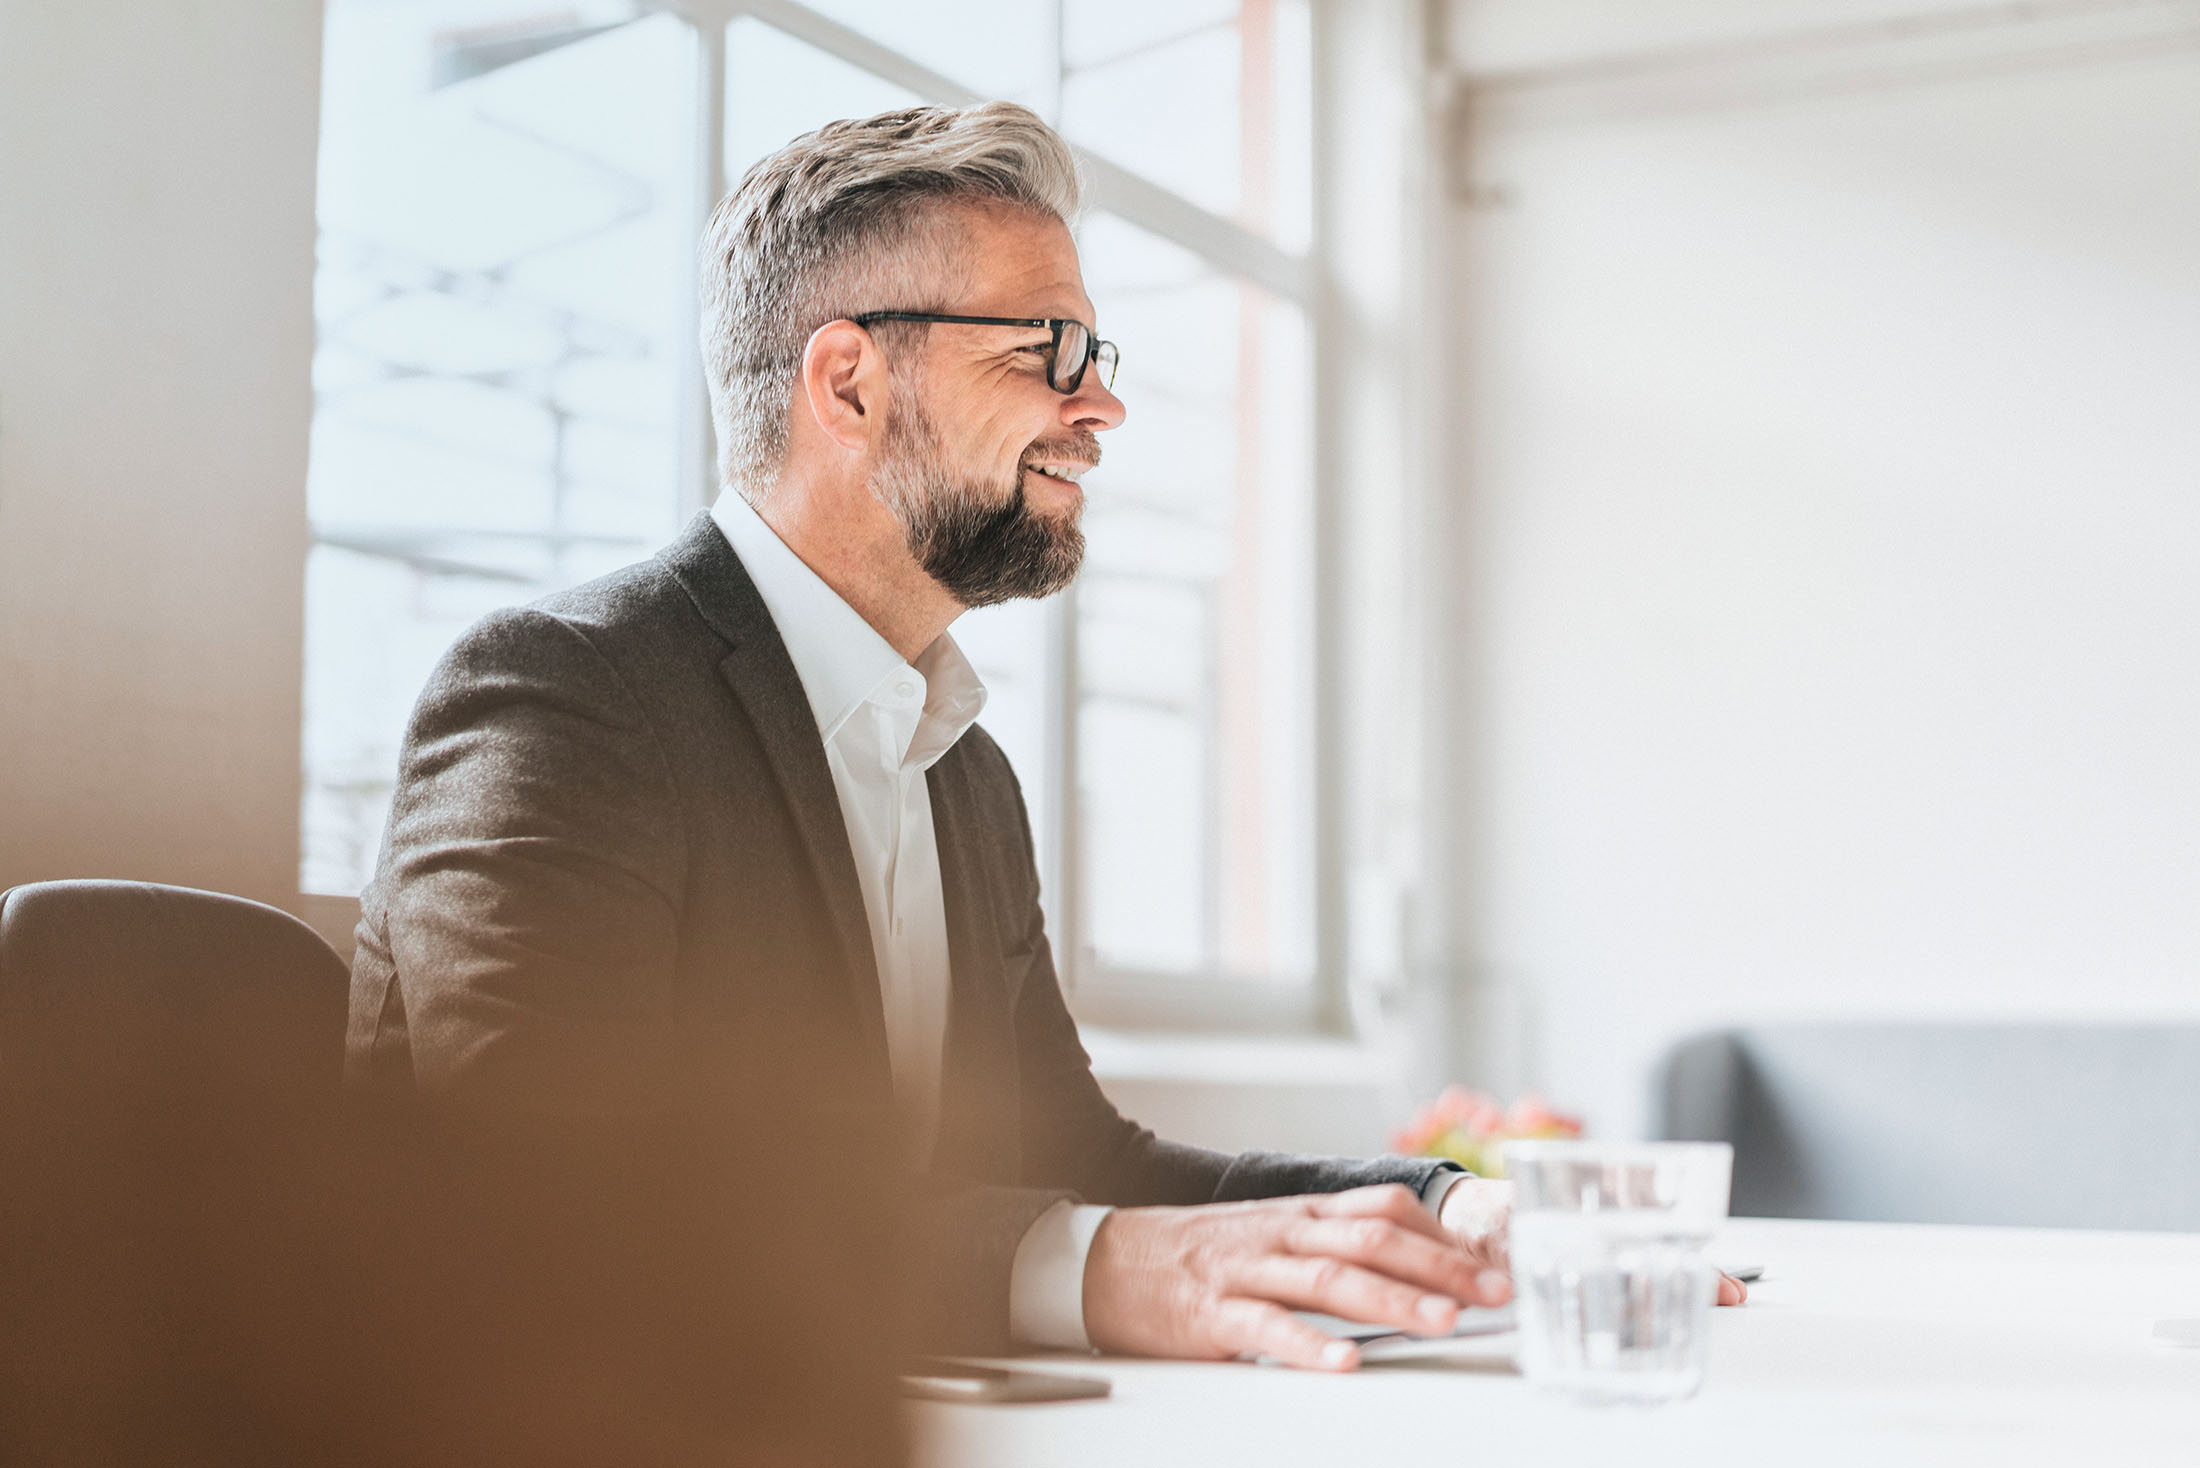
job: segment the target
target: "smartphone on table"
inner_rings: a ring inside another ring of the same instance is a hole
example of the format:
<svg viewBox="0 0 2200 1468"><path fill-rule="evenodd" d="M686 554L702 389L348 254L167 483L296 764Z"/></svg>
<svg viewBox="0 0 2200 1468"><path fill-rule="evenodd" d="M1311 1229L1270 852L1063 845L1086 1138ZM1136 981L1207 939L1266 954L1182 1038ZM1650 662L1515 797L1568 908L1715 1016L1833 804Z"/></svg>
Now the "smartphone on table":
<svg viewBox="0 0 2200 1468"><path fill-rule="evenodd" d="M1109 1396L1113 1385L1105 1379L1026 1369L996 1367L945 1358L925 1358L909 1363L900 1378L903 1395L929 1400L970 1403L1030 1403L1103 1398Z"/></svg>

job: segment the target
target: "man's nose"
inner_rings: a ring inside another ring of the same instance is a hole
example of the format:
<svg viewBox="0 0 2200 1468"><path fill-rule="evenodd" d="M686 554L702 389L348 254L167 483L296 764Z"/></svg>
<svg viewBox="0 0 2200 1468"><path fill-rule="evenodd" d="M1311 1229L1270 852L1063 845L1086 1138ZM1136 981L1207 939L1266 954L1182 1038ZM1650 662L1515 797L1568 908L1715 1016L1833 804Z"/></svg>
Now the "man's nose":
<svg viewBox="0 0 2200 1468"><path fill-rule="evenodd" d="M1125 406L1108 388L1099 382L1099 373L1089 370L1077 391L1064 399L1062 407L1063 422L1068 426L1095 432L1107 431L1120 425L1128 414Z"/></svg>

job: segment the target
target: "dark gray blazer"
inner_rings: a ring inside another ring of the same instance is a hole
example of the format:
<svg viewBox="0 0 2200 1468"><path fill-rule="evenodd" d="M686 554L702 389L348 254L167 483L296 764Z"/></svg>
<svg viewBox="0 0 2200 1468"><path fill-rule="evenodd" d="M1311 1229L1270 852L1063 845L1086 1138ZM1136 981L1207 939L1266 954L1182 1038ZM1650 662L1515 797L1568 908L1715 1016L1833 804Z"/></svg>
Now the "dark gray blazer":
<svg viewBox="0 0 2200 1468"><path fill-rule="evenodd" d="M714 521L702 514L659 556L529 607L492 614L457 641L423 691L403 747L397 791L376 877L363 896L347 1044L347 1073L359 1085L572 1117L642 1112L668 1103L700 1075L810 1045L828 1048L853 1078L853 1107L886 1136L890 1085L880 994L857 876L818 726L767 608ZM1395 1158L1354 1162L1254 1152L1232 1156L1166 1142L1119 1115L1096 1084L1053 972L1026 814L1011 766L975 726L929 771L952 966L940 1139L928 1175L910 1180L907 1231L927 1257L936 1340L977 1351L1006 1342L1008 1277L1017 1241L1042 1211L1063 1197L1118 1204L1194 1204L1398 1182L1421 1188L1443 1164ZM856 1135L845 1164L851 1189L894 1166Z"/></svg>

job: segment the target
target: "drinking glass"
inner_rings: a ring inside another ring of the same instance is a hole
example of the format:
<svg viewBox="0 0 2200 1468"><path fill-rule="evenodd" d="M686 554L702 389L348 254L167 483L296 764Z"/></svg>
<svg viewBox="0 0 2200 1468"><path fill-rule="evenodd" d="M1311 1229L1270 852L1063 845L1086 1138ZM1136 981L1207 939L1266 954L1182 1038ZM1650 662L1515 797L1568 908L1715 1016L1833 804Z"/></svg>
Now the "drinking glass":
<svg viewBox="0 0 2200 1468"><path fill-rule="evenodd" d="M1650 1402L1686 1397L1697 1390L1704 1376L1709 1318L1719 1275L1706 1253L1708 1242L1727 1212L1732 1154L1726 1143L1601 1143L1570 1141L1518 1141L1504 1147L1505 1170L1516 1186L1509 1245L1516 1294L1522 1371L1533 1382L1584 1400Z"/></svg>

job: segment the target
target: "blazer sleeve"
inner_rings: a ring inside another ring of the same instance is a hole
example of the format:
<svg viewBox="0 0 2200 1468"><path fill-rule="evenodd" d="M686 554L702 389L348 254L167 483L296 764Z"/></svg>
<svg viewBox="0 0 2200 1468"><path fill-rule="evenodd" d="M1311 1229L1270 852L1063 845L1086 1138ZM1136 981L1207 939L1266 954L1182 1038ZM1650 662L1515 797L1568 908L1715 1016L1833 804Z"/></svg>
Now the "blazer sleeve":
<svg viewBox="0 0 2200 1468"><path fill-rule="evenodd" d="M423 1094L540 1114L604 1115L650 1106L676 964L684 856L680 814L663 754L640 705L581 627L539 610L496 613L470 631L447 655L424 692L407 735L383 858L365 908L351 1047L355 1072L387 1046L408 1050L414 1083Z"/></svg>

